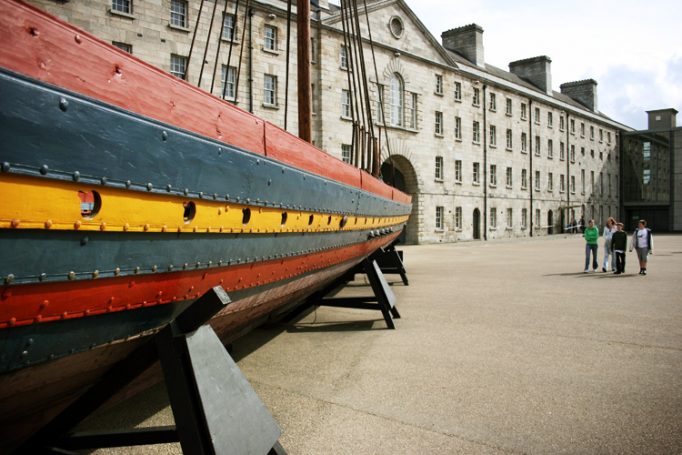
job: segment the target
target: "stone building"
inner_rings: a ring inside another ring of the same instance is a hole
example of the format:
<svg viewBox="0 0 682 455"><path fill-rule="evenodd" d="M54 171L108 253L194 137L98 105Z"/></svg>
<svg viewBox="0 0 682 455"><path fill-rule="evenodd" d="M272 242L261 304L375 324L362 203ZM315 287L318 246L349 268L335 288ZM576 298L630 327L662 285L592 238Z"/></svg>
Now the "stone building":
<svg viewBox="0 0 682 455"><path fill-rule="evenodd" d="M443 32L440 42L428 31L403 0L370 0L360 22L363 37L368 38L366 20L370 23L377 71L375 72L367 38L364 43L375 127L380 130L383 178L413 195L413 213L406 230L407 243L428 243L543 235L560 232L575 218L595 219L600 222L619 211L620 166L619 145L621 132L631 130L606 116L597 109L597 82L592 79L562 84L558 93L552 89L551 61L546 55L509 63L509 71L484 63L483 29L475 23ZM233 1L133 0L31 0L31 2L156 66L169 71L201 87L283 127L292 132L297 133L296 84L292 76L285 105L287 1L263 0L242 1L237 11ZM313 143L329 153L347 160L353 136L349 105L348 61L339 6L319 0L312 10ZM290 75L296 75L295 18L292 23Z"/></svg>
<svg viewBox="0 0 682 455"><path fill-rule="evenodd" d="M627 132L622 134L623 176L622 200L624 217L628 229L634 229L639 219L647 220L648 226L657 232L673 231L682 232L682 127L678 127L676 117L677 111L671 108L648 111L648 126L646 130Z"/></svg>

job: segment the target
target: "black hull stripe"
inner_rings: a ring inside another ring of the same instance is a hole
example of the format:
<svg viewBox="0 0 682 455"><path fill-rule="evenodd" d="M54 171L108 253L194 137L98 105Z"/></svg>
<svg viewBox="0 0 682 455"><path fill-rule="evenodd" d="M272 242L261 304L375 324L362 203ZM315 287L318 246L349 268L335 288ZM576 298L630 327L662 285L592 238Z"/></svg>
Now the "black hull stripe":
<svg viewBox="0 0 682 455"><path fill-rule="evenodd" d="M411 205L393 201L232 146L60 89L2 70L0 74L0 95L3 107L0 111L0 160L2 171L84 183L179 195L186 197L215 199L257 205L332 213L390 216L410 214Z"/></svg>
<svg viewBox="0 0 682 455"><path fill-rule="evenodd" d="M242 234L125 233L28 230L0 230L0 250L2 257L0 264L0 276L6 277L12 275L12 284L19 284L87 279L92 279L95 271L98 278L132 275L141 275L159 272L202 269L296 256L365 242L369 239L394 232L403 226L402 225L376 231L340 231L328 233Z"/></svg>

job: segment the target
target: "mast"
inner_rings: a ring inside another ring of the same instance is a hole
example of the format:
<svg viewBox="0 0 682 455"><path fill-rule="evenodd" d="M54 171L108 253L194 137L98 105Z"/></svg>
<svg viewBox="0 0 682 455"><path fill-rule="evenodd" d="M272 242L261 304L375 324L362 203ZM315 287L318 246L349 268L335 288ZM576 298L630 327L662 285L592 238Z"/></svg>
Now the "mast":
<svg viewBox="0 0 682 455"><path fill-rule="evenodd" d="M310 48L311 44L310 27L310 0L297 0L297 44L298 98L298 107L299 137L308 142L312 142L312 123L311 119L312 111L312 99L310 65Z"/></svg>

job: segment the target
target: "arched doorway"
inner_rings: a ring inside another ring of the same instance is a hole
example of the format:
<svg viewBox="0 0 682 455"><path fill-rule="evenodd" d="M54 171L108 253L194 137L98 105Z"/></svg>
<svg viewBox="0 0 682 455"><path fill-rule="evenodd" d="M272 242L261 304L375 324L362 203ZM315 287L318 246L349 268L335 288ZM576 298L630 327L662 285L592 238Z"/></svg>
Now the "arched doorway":
<svg viewBox="0 0 682 455"><path fill-rule="evenodd" d="M480 211L477 207L473 212L473 237L476 241L481 239L480 226Z"/></svg>
<svg viewBox="0 0 682 455"><path fill-rule="evenodd" d="M418 212L419 196L417 178L414 168L408 159L401 155L393 155L383 162L381 169L381 175L383 181L412 197L412 212L405 228L399 237L400 244L414 244L418 243Z"/></svg>
<svg viewBox="0 0 682 455"><path fill-rule="evenodd" d="M553 219L553 211L551 210L549 210L547 214L547 221L548 231L548 235L552 235L554 230Z"/></svg>

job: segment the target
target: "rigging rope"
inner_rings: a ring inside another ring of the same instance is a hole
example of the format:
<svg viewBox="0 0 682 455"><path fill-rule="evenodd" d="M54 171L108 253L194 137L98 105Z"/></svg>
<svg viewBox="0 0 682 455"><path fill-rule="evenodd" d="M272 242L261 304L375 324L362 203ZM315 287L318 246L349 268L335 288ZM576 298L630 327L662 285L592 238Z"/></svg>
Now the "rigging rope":
<svg viewBox="0 0 682 455"><path fill-rule="evenodd" d="M288 112L289 79L290 57L290 47L291 27L292 5L292 0L288 0L287 9L287 22L286 55L285 85L285 95L284 118L284 130L287 130Z"/></svg>
<svg viewBox="0 0 682 455"><path fill-rule="evenodd" d="M208 52L208 48L213 25L215 19L215 15L218 2L219 1L215 0L212 12L211 19L209 24L209 28L203 55L202 62L200 70L198 82L197 87L201 87L203 72L206 62L206 57Z"/></svg>
<svg viewBox="0 0 682 455"><path fill-rule="evenodd" d="M216 75L219 64L219 56L221 47L223 30L227 9L228 4L228 0L225 0L225 3L222 14L222 19L221 28L219 34L218 43L216 52L215 57L215 65L212 77L210 92L213 93L215 80ZM225 78L227 79L229 72L229 65L226 69L226 73ZM221 97L224 98L224 96Z"/></svg>
<svg viewBox="0 0 682 455"><path fill-rule="evenodd" d="M235 4L234 17L232 27L232 32L230 38L230 48L228 53L228 57L226 71L225 79L223 83L222 92L222 98L224 99L226 95L227 84L229 77L229 73L230 65L234 43L235 34L237 30L236 28L238 23L238 11L240 0L236 0ZM235 95L235 105L237 100L238 88L235 80L235 85L234 89ZM241 68L241 59L239 63L239 68ZM226 9L227 7L227 0L226 1Z"/></svg>
<svg viewBox="0 0 682 455"><path fill-rule="evenodd" d="M184 75L183 80L188 80L189 69L196 37L197 32L200 18L201 16L205 0L202 0L200 4L199 10L195 24L192 38L186 66Z"/></svg>
<svg viewBox="0 0 682 455"><path fill-rule="evenodd" d="M245 7L244 21L243 25L242 36L242 41L240 45L239 63L237 71L236 79L235 84L235 104L237 104L238 99L238 95L239 83L241 71L243 53L245 42L246 25L248 16L249 16L250 0L247 0ZM252 46L252 43L249 44Z"/></svg>

